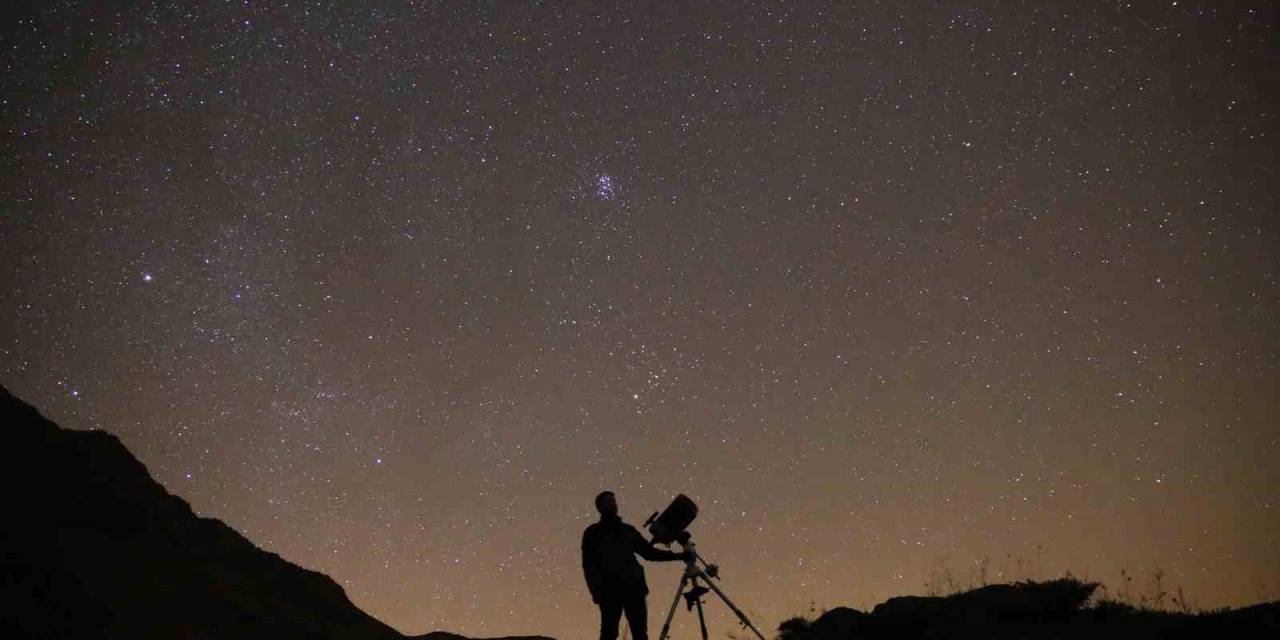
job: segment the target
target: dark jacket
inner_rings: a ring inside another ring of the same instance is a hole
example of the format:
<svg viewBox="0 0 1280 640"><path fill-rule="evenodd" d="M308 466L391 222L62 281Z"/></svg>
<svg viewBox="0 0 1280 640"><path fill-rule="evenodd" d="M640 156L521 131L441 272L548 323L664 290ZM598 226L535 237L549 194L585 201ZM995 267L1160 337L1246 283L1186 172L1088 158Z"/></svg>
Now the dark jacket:
<svg viewBox="0 0 1280 640"><path fill-rule="evenodd" d="M588 527L584 533L582 543L582 559L584 575L594 602L598 603L627 596L647 595L648 591L643 569L636 559L637 554L649 561L670 560L681 560L681 554L656 548L641 535L639 531L616 516L606 517Z"/></svg>

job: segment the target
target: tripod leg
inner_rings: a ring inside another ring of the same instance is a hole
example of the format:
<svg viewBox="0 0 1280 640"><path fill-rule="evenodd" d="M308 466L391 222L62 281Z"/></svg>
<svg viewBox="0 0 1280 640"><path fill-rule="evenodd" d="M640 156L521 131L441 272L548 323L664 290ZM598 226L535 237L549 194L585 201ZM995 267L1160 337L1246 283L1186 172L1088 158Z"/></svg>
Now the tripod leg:
<svg viewBox="0 0 1280 640"><path fill-rule="evenodd" d="M688 575L683 575L677 588L671 605L660 633L659 640L666 640L672 619L688 579Z"/></svg>
<svg viewBox="0 0 1280 640"><path fill-rule="evenodd" d="M751 629L760 640L766 640L762 633L756 628L742 611L726 596L722 590L709 579L704 581L725 603L737 616L742 623L747 627Z"/></svg>
<svg viewBox="0 0 1280 640"><path fill-rule="evenodd" d="M708 634L704 616L703 605L700 598L694 602L697 610L702 640L708 640Z"/></svg>

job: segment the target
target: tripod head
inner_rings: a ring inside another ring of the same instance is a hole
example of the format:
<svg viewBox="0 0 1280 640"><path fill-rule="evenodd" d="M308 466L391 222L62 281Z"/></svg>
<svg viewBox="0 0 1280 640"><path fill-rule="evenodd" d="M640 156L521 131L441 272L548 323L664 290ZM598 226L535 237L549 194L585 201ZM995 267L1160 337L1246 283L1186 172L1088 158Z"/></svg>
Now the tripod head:
<svg viewBox="0 0 1280 640"><path fill-rule="evenodd" d="M692 539L691 535L687 530L676 536L675 542L679 544L682 550L686 555L686 574L692 577L696 576L707 578L720 579L718 565L707 562L696 550L696 546ZM699 562L703 567L698 567Z"/></svg>

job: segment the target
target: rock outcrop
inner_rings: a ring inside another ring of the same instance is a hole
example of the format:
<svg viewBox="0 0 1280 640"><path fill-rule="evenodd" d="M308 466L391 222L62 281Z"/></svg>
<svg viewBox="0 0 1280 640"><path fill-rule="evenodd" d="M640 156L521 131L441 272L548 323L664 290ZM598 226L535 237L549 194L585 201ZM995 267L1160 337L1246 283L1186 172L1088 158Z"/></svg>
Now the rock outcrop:
<svg viewBox="0 0 1280 640"><path fill-rule="evenodd" d="M991 585L944 597L906 596L892 598L867 613L841 606L826 612L813 621L798 618L786 621L779 627L779 640L821 640L1000 639L1045 638L1091 640L1146 638L1280 638L1280 602L1240 609L1196 614L1146 610L1112 603L1088 604L1098 584L1067 578L1052 581Z"/></svg>

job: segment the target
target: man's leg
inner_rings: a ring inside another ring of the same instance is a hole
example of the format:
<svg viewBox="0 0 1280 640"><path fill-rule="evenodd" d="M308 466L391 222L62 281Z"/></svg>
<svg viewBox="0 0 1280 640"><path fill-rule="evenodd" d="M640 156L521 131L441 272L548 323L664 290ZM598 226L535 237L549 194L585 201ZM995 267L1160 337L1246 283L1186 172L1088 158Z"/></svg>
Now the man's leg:
<svg viewBox="0 0 1280 640"><path fill-rule="evenodd" d="M616 640L618 635L620 618L623 612L623 607L620 601L615 599L611 599L597 603L600 610L601 619L599 640Z"/></svg>
<svg viewBox="0 0 1280 640"><path fill-rule="evenodd" d="M647 613L646 596L642 594L635 594L627 597L623 604L633 640L648 640L647 631Z"/></svg>

